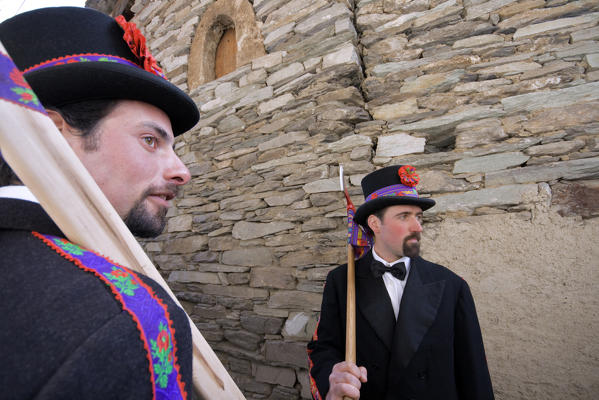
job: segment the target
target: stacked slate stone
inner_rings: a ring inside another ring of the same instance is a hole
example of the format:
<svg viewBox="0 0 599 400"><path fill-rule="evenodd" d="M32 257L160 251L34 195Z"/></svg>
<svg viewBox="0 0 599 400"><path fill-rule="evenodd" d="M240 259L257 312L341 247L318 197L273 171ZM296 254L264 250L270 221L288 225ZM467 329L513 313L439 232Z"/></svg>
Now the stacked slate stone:
<svg viewBox="0 0 599 400"><path fill-rule="evenodd" d="M522 277L521 272L547 269L541 257L519 257L531 267L502 262L514 226L543 229L528 236L560 249L563 229L589 246L580 251L589 257L575 260L579 269L592 274L596 288L596 240L598 232L599 200L599 3L595 0L447 0L253 0L252 4L266 54L220 78L189 90L187 83L189 52L197 25L214 0L136 0L132 11L168 78L189 92L202 110L199 124L177 141L176 149L194 176L170 212L167 231L157 239L145 242L145 247L248 399L310 399L305 346L315 328L326 273L345 260L345 208L338 181L338 165L342 163L350 181L350 193L357 206L362 202L360 179L369 172L391 164L412 164L421 175L420 194L435 197L438 205L425 213L424 255L454 269L472 284L498 398L588 399L599 393L595 377L579 371L598 371L599 348L592 332L599 327L598 298L585 289L555 297L569 286L583 288L588 275L560 280L563 263L555 262L553 273ZM545 303L553 313L580 308L587 322L546 316ZM562 366L559 358L566 353L580 360ZM543 222L557 211L561 226ZM564 353L542 354L564 342ZM535 245L523 244L512 252L530 251ZM461 254L443 253L445 242ZM475 236L471 244L461 242L472 231ZM546 330L526 331L536 324ZM555 368L535 369L545 363ZM480 264L468 263L468 258L480 260ZM523 279L529 284L513 286Z"/></svg>

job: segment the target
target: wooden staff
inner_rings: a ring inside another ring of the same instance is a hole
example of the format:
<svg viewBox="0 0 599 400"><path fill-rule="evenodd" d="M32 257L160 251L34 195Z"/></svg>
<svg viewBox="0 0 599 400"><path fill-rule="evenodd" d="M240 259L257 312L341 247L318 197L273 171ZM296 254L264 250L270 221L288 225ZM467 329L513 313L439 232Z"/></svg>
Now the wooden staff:
<svg viewBox="0 0 599 400"><path fill-rule="evenodd" d="M347 286L346 309L346 333L345 356L345 361L347 362L356 363L356 329L355 306L355 266L354 249L348 238L347 249ZM348 191L344 184L343 169L342 164L339 167L341 191L342 190L346 198L347 207L353 206L349 197ZM349 398L344 396L344 400L352 400Z"/></svg>
<svg viewBox="0 0 599 400"><path fill-rule="evenodd" d="M162 277L86 169L48 116L39 112L8 101L0 101L0 149L2 156L39 201L41 205L70 241L97 252L117 263L144 274L158 282L180 307L180 304ZM193 383L197 393L205 399L245 399L243 395L197 328L194 322L188 317L191 329L193 344ZM9 54L0 42L0 53Z"/></svg>

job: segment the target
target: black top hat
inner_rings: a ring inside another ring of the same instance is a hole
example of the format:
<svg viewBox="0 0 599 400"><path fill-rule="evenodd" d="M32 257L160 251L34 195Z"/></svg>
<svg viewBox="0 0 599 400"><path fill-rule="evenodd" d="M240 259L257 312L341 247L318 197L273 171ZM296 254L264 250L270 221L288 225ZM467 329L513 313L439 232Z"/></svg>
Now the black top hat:
<svg viewBox="0 0 599 400"><path fill-rule="evenodd" d="M86 100L123 99L143 101L161 109L169 116L175 136L194 127L199 119L198 107L187 94L166 80L146 46L144 37L134 25L118 17L119 22L100 12L91 9L76 7L56 7L35 10L14 16L0 24L0 40L17 66L24 74L25 78L45 106L61 106Z"/></svg>
<svg viewBox="0 0 599 400"><path fill-rule="evenodd" d="M418 184L419 178L414 168L408 165L403 166L398 165L383 168L367 175L362 179L361 184L364 196L366 201L359 207L354 216L354 220L362 226L367 226L366 221L369 215L383 208L394 205L415 205L420 207L423 211L428 209L435 205L435 201L432 199L420 197L414 187Z"/></svg>

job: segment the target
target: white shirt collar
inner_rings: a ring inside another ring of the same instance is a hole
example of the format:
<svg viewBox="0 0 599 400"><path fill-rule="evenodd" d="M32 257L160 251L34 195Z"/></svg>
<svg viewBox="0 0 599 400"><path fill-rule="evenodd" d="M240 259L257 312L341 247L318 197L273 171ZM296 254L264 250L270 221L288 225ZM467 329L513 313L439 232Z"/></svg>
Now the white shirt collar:
<svg viewBox="0 0 599 400"><path fill-rule="evenodd" d="M409 271L410 267L410 258L405 256L391 263L388 262L383 259L378 255L373 246L372 250L372 254L374 259L384 264L385 266L390 267L397 263L401 262L405 262L404 263L406 267L406 271Z"/></svg>
<svg viewBox="0 0 599 400"><path fill-rule="evenodd" d="M24 200L40 204L39 202L27 187L22 185L12 185L8 186L4 186L0 187L0 198L10 198Z"/></svg>

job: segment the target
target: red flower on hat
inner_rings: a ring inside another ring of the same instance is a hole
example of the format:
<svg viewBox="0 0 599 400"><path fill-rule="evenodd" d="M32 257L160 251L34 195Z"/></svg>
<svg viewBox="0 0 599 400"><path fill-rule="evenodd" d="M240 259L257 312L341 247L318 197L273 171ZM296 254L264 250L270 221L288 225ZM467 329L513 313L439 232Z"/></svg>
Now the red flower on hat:
<svg viewBox="0 0 599 400"><path fill-rule="evenodd" d="M147 71L164 78L164 75L161 69L147 47L145 38L141 32L133 22L127 22L124 17L121 15L115 18L115 20L124 31L123 39L125 40L133 53L139 60L142 67Z"/></svg>
<svg viewBox="0 0 599 400"><path fill-rule="evenodd" d="M411 187L415 187L419 182L419 177L416 173L415 168L409 165L406 165L399 168L398 173L402 183L407 186Z"/></svg>

